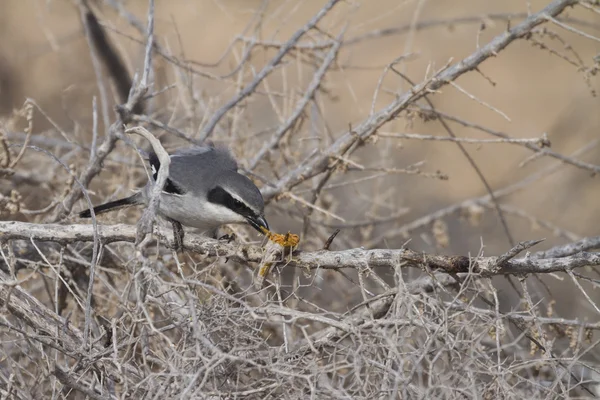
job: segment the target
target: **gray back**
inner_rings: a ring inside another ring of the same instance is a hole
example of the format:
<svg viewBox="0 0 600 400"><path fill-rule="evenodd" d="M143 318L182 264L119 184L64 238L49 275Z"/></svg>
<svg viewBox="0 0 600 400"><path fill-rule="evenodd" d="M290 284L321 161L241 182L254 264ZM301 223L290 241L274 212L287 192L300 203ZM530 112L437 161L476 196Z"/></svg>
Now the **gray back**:
<svg viewBox="0 0 600 400"><path fill-rule="evenodd" d="M171 162L169 168L169 182L167 182L167 187L173 185L182 189L186 192L197 192L200 194L204 194L208 188L214 186L216 179L221 176L226 172L236 172L238 168L237 163L227 149L215 147L193 147L178 150L170 156ZM150 152L150 162L153 167L153 178L156 179L160 164L156 155Z"/></svg>

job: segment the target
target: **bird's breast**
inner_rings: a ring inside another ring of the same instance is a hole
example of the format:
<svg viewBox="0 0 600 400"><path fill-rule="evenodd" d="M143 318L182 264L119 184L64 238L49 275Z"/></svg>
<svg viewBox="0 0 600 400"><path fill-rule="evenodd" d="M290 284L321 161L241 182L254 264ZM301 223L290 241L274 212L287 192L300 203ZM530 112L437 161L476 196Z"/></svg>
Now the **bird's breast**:
<svg viewBox="0 0 600 400"><path fill-rule="evenodd" d="M197 228L203 231L213 231L221 225L235 223L242 223L246 221L243 217L224 207L209 202L204 198L191 196L188 194L181 196L175 195L163 194L160 201L159 210L162 215L175 220L186 226Z"/></svg>

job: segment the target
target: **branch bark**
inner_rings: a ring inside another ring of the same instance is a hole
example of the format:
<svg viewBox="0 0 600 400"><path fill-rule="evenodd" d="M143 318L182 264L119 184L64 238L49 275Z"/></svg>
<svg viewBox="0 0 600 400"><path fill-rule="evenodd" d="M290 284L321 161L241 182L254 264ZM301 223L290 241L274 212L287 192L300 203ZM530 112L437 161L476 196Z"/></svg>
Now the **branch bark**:
<svg viewBox="0 0 600 400"><path fill-rule="evenodd" d="M281 254L280 261L284 266L314 270L319 269L352 269L363 271L369 268L381 268L410 267L447 272L452 274L475 273L483 277L537 273L565 272L586 266L600 266L600 253L582 251L561 256L543 258L539 255L561 253L552 249L529 256L505 260L504 256L477 257L436 255L422 253L407 249L371 249L356 248L337 251L320 250L316 251L296 251L292 254ZM30 240L46 242L54 242L65 245L80 242L89 242L94 240L93 225L72 225L38 224L10 221L0 223L0 241L17 240ZM241 262L260 262L264 255L264 249L260 246L229 243L191 234L184 237L184 247L197 253L213 257L226 257ZM118 224L97 226L101 243L125 242L136 243L136 226ZM167 246L174 247L173 232L156 228L155 233ZM558 246L556 249L577 248L576 244ZM587 238L587 243L598 243L600 238Z"/></svg>

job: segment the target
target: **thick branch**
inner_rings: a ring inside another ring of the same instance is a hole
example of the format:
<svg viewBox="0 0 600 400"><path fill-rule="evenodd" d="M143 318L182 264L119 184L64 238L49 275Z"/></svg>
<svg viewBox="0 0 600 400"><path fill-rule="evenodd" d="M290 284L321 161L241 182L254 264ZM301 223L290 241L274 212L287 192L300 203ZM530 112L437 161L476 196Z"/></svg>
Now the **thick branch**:
<svg viewBox="0 0 600 400"><path fill-rule="evenodd" d="M382 110L376 113L355 128L340 137L327 149L320 154L309 158L298 167L282 177L276 185L263 187L263 197L268 201L302 182L306 179L327 170L329 163L329 158L333 155L341 154L357 140L365 140L375 133L383 125L394 118L409 105L422 98L429 93L434 92L466 73L476 68L487 59L495 56L512 42L528 34L535 27L547 21L548 16L557 16L568 7L579 2L576 0L556 0L539 12L531 16L516 26L497 36L487 44L469 56L437 74L433 79L415 86L408 91L398 96L396 100Z"/></svg>
<svg viewBox="0 0 600 400"><path fill-rule="evenodd" d="M503 257L483 257L471 258L464 256L452 256L424 254L407 249L376 249L368 250L358 248L338 251L323 250L311 252L307 251L296 251L293 255L281 254L281 261L287 266L308 269L354 269L361 272L366 268L385 268L406 267L425 268L429 270L438 270L450 273L477 273L483 276L537 273L566 272L575 268L600 265L600 253L581 252L563 257L545 258L527 256L520 258L514 258L504 261ZM37 224L11 221L0 223L0 241L19 239L56 242L61 244L94 241L93 225L71 225ZM259 262L263 257L264 249L259 246L228 243L196 235L185 235L184 247L195 252L209 256L227 257L242 262ZM97 228L102 243L123 242L136 242L136 227L127 225L104 225ZM170 246L174 246L172 233L157 228L156 233ZM546 254L553 253L551 248ZM589 241L596 241L590 237Z"/></svg>

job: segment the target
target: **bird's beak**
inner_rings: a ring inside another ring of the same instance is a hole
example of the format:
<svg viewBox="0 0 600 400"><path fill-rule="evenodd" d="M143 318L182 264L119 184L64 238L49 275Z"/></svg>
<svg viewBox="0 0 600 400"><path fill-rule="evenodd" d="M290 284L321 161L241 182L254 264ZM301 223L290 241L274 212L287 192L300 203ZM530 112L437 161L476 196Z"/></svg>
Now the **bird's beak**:
<svg viewBox="0 0 600 400"><path fill-rule="evenodd" d="M265 233L264 229L269 230L269 226L266 220L263 216L259 216L255 217L251 216L247 218L248 223L254 228L261 233Z"/></svg>

